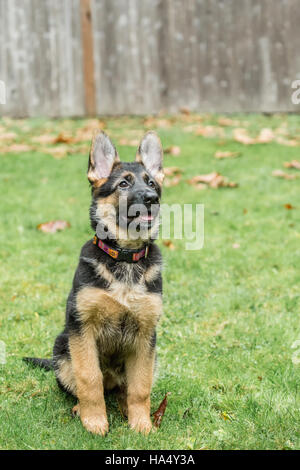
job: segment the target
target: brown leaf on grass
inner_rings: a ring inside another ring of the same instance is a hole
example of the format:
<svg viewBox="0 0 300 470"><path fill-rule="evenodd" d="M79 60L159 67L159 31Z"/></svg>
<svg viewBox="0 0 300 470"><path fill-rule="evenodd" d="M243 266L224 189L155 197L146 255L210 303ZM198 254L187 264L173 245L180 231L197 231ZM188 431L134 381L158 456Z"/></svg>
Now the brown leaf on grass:
<svg viewBox="0 0 300 470"><path fill-rule="evenodd" d="M195 124L191 124L187 126L183 127L183 131L186 132L190 133L194 133L199 126L199 124L197 123L193 123Z"/></svg>
<svg viewBox="0 0 300 470"><path fill-rule="evenodd" d="M90 145L80 145L82 146L76 145L78 146L69 147L68 150L68 154L76 154L81 153L86 154L88 153L90 149Z"/></svg>
<svg viewBox="0 0 300 470"><path fill-rule="evenodd" d="M57 159L61 159L66 157L69 149L67 145L59 145L61 146L53 147L43 147L39 149L40 152L48 154L52 156L53 158Z"/></svg>
<svg viewBox="0 0 300 470"><path fill-rule="evenodd" d="M285 162L284 165L286 168L291 168L300 170L300 161L294 160L290 161L292 162Z"/></svg>
<svg viewBox="0 0 300 470"><path fill-rule="evenodd" d="M4 131L0 133L0 141L9 140L7 141L11 140L14 140L17 136L17 134L13 132L5 132L5 129Z"/></svg>
<svg viewBox="0 0 300 470"><path fill-rule="evenodd" d="M272 142L275 138L275 135L272 129L266 128L261 129L261 130L258 136L254 138L250 136L245 128L237 128L233 130L233 137L236 141L245 145L259 144L268 143Z"/></svg>
<svg viewBox="0 0 300 470"><path fill-rule="evenodd" d="M164 186L167 187L172 187L178 185L181 180L182 169L178 167L165 167L164 169L164 173L166 177L164 181Z"/></svg>
<svg viewBox="0 0 300 470"><path fill-rule="evenodd" d="M295 139L288 139L280 136L276 138L276 142L282 145L291 147L295 147L300 146L300 141L299 141Z"/></svg>
<svg viewBox="0 0 300 470"><path fill-rule="evenodd" d="M275 135L272 129L267 128L263 128L260 132L257 138L256 138L254 143L269 143L273 141L275 137Z"/></svg>
<svg viewBox="0 0 300 470"><path fill-rule="evenodd" d="M50 134L43 134L38 136L32 137L31 141L35 143L44 144L54 144L57 137L57 136Z"/></svg>
<svg viewBox="0 0 300 470"><path fill-rule="evenodd" d="M171 126L172 125L170 120L158 117L154 117L150 116L144 119L143 123L146 128L170 128Z"/></svg>
<svg viewBox="0 0 300 470"><path fill-rule="evenodd" d="M166 176L170 176L182 174L182 169L174 166L175 167L165 167L164 169L164 173Z"/></svg>
<svg viewBox="0 0 300 470"><path fill-rule="evenodd" d="M175 246L171 240L164 240L163 243L163 245L167 247L168 248L173 251L175 250Z"/></svg>
<svg viewBox="0 0 300 470"><path fill-rule="evenodd" d="M294 174L289 174L279 169L280 170L275 170L272 172L272 176L289 180L293 180L297 178L299 176Z"/></svg>
<svg viewBox="0 0 300 470"><path fill-rule="evenodd" d="M225 127L237 127L241 125L241 122L227 117L220 117L218 120L218 124Z"/></svg>
<svg viewBox="0 0 300 470"><path fill-rule="evenodd" d="M137 139L131 139L121 138L119 141L119 145L124 146L128 146L137 147L139 144L139 140Z"/></svg>
<svg viewBox="0 0 300 470"><path fill-rule="evenodd" d="M56 221L51 221L46 223L42 223L37 226L37 229L45 233L56 233L57 231L61 231L65 229L70 227L70 223L66 221L62 220L58 220Z"/></svg>
<svg viewBox="0 0 300 470"><path fill-rule="evenodd" d="M229 182L227 178L216 172L211 172L213 173L202 175L197 175L188 181L188 183L194 186L198 189L205 189L203 185L203 184L207 185L212 188L226 187L230 187L233 188L238 186L237 183L231 182Z"/></svg>
<svg viewBox="0 0 300 470"><path fill-rule="evenodd" d="M157 411L153 413L153 423L155 427L159 428L161 424L163 416L164 416L166 409L168 403L167 398L170 394L170 392L167 392L164 398L158 408Z"/></svg>
<svg viewBox="0 0 300 470"><path fill-rule="evenodd" d="M234 140L245 145L249 145L253 144L255 139L249 136L247 130L243 128L237 128L233 130L233 136Z"/></svg>
<svg viewBox="0 0 300 470"><path fill-rule="evenodd" d="M223 128L215 126L209 125L205 126L198 126L195 132L196 135L208 138L223 137L224 137L225 133Z"/></svg>
<svg viewBox="0 0 300 470"><path fill-rule="evenodd" d="M11 145L0 148L0 151L4 153L17 153L28 152L34 150L34 147L26 144L19 144L15 143L17 144L11 144Z"/></svg>
<svg viewBox="0 0 300 470"><path fill-rule="evenodd" d="M241 156L241 152L222 151L221 151L217 151L215 154L215 158L219 159L230 158L235 158Z"/></svg>
<svg viewBox="0 0 300 470"><path fill-rule="evenodd" d="M86 120L85 126L81 128L77 129L74 140L74 142L81 142L90 141L93 139L95 132L102 130L105 128L105 122L98 119L91 119L87 121Z"/></svg>
<svg viewBox="0 0 300 470"><path fill-rule="evenodd" d="M181 151L181 148L178 146L171 146L164 149L164 153L167 154L169 154L173 156L177 156L180 155Z"/></svg>
<svg viewBox="0 0 300 470"><path fill-rule="evenodd" d="M285 209L290 210L295 209L295 207L288 203L284 205Z"/></svg>
<svg viewBox="0 0 300 470"><path fill-rule="evenodd" d="M73 143L75 142L75 138L71 134L67 134L62 132L63 133L59 133L57 137L55 138L54 142L55 144L60 143Z"/></svg>
<svg viewBox="0 0 300 470"><path fill-rule="evenodd" d="M177 175L172 178L166 177L164 180L164 186L167 187L173 187L179 184L181 180L181 175Z"/></svg>

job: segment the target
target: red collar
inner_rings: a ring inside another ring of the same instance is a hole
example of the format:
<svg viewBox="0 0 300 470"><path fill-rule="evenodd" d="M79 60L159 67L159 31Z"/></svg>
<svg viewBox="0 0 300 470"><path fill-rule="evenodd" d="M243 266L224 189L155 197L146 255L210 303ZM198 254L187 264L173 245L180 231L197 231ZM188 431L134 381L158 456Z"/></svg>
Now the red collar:
<svg viewBox="0 0 300 470"><path fill-rule="evenodd" d="M137 250L117 248L112 248L101 240L95 235L93 240L93 244L97 245L99 248L111 257L116 260L121 261L131 262L135 262L139 261L142 257L147 257L149 249L148 245L141 250Z"/></svg>

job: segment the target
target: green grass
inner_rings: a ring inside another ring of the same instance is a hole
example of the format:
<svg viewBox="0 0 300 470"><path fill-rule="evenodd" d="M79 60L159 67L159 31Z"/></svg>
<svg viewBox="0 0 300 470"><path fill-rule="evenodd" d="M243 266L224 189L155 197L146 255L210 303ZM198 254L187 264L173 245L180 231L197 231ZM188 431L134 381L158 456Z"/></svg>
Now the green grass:
<svg viewBox="0 0 300 470"><path fill-rule="evenodd" d="M172 240L176 248L173 252L160 243L164 257L164 315L158 329L159 372L152 394L152 409L156 409L167 391L172 392L160 430L147 437L133 433L122 418L113 397L107 399L110 431L105 438L89 434L69 412L75 401L58 390L52 373L28 367L21 360L22 356L50 357L54 339L63 327L65 304L82 244L92 236L88 218L90 193L86 178L87 154L80 153L58 160L39 151L1 155L0 314L0 339L6 343L7 363L0 366L0 449L299 449L299 365L292 363L292 343L300 338L299 317L299 283L300 209L299 180L282 180L271 176L272 170L282 168L283 162L299 158L299 149L272 143L261 145L245 146L231 140L229 131L224 139L207 139L183 131L183 119L174 120L172 127L158 129L164 145L180 145L180 157L165 156L165 166L179 166L185 171L180 185L164 189L163 203L203 203L205 207L205 243L202 251L185 251L185 240ZM66 128L73 130L83 125L83 121L57 121L30 120L0 122L17 133L19 142L29 142L31 136L49 129L57 132ZM197 190L186 183L187 178L215 170L239 184L238 188ZM291 133L299 132L300 116L236 116L249 123L249 130L257 133L261 127L276 127L286 120ZM106 119L107 132L114 138L131 135L143 128L142 118ZM52 236L36 230L37 224L54 219L65 219L71 223L71 228ZM242 151L242 156L236 159L216 160L213 153L219 149ZM133 159L135 151L132 147L119 147L122 159ZM205 116L207 123L216 123L217 116ZM290 204L296 208L288 211L284 204Z"/></svg>

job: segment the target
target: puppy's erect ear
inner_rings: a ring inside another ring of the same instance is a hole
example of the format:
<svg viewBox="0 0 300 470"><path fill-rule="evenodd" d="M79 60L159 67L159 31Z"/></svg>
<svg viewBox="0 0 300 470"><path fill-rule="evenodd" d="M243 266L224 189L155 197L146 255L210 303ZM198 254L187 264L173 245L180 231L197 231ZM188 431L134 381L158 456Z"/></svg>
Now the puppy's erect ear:
<svg viewBox="0 0 300 470"><path fill-rule="evenodd" d="M163 151L160 139L156 133L152 131L146 133L141 142L136 156L136 161L142 163L149 172L157 181L161 185L163 181L164 177L163 169L162 165L163 159Z"/></svg>
<svg viewBox="0 0 300 470"><path fill-rule="evenodd" d="M88 174L88 179L92 185L98 186L105 182L105 181L109 176L113 167L114 163L120 161L118 154L114 146L111 142L108 136L102 131L96 134L95 134L93 139L89 157Z"/></svg>

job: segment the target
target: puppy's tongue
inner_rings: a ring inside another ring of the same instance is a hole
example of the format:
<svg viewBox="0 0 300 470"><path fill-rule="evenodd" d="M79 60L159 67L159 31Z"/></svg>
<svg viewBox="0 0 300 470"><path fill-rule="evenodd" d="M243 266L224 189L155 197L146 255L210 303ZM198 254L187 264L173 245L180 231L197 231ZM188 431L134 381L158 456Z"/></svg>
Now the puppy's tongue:
<svg viewBox="0 0 300 470"><path fill-rule="evenodd" d="M153 220L153 216L151 215L140 215L138 218L139 220L144 221L151 221Z"/></svg>

